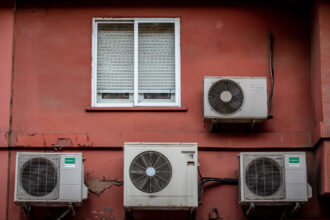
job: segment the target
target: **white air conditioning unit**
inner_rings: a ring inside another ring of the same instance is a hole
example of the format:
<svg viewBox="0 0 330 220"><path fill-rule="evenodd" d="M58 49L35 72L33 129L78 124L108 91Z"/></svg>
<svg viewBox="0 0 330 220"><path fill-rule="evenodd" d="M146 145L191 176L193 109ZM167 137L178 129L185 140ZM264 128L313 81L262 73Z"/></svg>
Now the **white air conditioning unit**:
<svg viewBox="0 0 330 220"><path fill-rule="evenodd" d="M87 199L88 189L84 184L84 169L82 153L46 153L24 152L20 152L16 154L16 163L15 186L14 202L26 206L54 206L81 205L83 199Z"/></svg>
<svg viewBox="0 0 330 220"><path fill-rule="evenodd" d="M248 153L239 153L240 174L239 183L240 194L239 192L239 203L242 205L249 205L251 204L265 206L284 205L307 202L311 196L312 190L307 181L306 161L304 152L248 152Z"/></svg>
<svg viewBox="0 0 330 220"><path fill-rule="evenodd" d="M206 76L204 79L204 120L207 121L233 123L239 123L260 122L268 118L267 91L267 79L264 77L233 77L211 76Z"/></svg>
<svg viewBox="0 0 330 220"><path fill-rule="evenodd" d="M125 143L124 148L124 206L126 210L142 209L143 210L191 210L198 207L198 177L197 173L198 161L198 152L196 143Z"/></svg>

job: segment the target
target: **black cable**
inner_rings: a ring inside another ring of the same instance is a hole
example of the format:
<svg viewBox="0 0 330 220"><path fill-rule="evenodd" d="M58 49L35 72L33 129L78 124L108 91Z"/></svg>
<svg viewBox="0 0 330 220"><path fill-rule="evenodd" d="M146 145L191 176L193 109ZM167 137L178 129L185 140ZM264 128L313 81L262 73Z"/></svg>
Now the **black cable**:
<svg viewBox="0 0 330 220"><path fill-rule="evenodd" d="M203 178L200 171L199 166L198 167L198 172L200 179L198 186L198 203L200 206L201 202L200 204L201 197L203 193L203 184L204 184L202 180Z"/></svg>
<svg viewBox="0 0 330 220"><path fill-rule="evenodd" d="M268 33L269 47L270 65L270 69L271 85L271 89L268 100L268 119L274 118L273 117L270 113L270 109L272 101L274 89L274 76L273 59L273 36L271 31L269 32Z"/></svg>
<svg viewBox="0 0 330 220"><path fill-rule="evenodd" d="M199 205L201 205L200 201L203 193L203 185L208 182L216 182L220 184L229 185L237 185L238 183L238 179L232 178L221 178L207 177L203 177L200 171L198 166L198 171L200 178L199 184L198 187L198 199Z"/></svg>
<svg viewBox="0 0 330 220"><path fill-rule="evenodd" d="M203 183L210 182L210 181L217 182L222 184L231 185L237 185L238 183L238 179L230 178L218 178L206 177L202 179Z"/></svg>
<svg viewBox="0 0 330 220"><path fill-rule="evenodd" d="M201 180L203 178L201 174L199 166L198 167L198 173Z"/></svg>

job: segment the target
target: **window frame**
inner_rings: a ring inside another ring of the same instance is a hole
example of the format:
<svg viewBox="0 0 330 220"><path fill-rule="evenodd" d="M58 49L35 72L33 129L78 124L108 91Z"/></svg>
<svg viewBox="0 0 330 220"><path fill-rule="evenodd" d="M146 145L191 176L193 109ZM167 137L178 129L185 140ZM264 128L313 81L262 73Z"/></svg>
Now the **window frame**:
<svg viewBox="0 0 330 220"><path fill-rule="evenodd" d="M92 31L92 84L92 95L91 106L94 107L181 107L181 76L180 37L180 18L110 18L103 18L97 17L93 18ZM134 27L134 76L133 99L133 103L97 103L97 44L98 28L98 24L106 24L108 23L133 23ZM139 23L174 23L175 50L175 102L171 103L159 102L145 103L147 102L139 102L138 83L138 27Z"/></svg>

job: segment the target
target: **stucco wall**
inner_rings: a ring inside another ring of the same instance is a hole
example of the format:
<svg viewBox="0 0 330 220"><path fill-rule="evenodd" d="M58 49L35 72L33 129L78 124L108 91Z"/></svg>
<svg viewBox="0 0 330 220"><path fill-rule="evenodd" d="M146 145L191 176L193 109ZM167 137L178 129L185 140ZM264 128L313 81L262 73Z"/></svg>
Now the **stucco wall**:
<svg viewBox="0 0 330 220"><path fill-rule="evenodd" d="M286 5L271 4L267 5L239 6L229 4L197 7L184 5L168 6L149 5L132 7L119 5L98 6L94 5L77 7L65 5L32 4L27 6L18 5L16 17L15 46L12 147L20 147L11 151L8 219L27 219L21 207L13 204L14 185L15 153L19 151L52 151L58 147L84 153L85 159L85 178L114 179L123 180L123 153L121 148L124 142L197 142L199 146L199 159L203 176L238 178L238 165L237 154L242 151L284 151L307 150L308 179L314 190L312 199L299 211L297 218L320 218L329 216L326 206L327 202L319 201L317 197L318 182L317 163L323 161L323 157L314 157L314 153L311 149L319 135L314 135L324 112L323 104L316 101L317 94L328 94L317 89L321 80L316 78L311 72L318 74L327 61L317 63L320 56L327 56L327 52L310 49L310 39L311 35L309 14L297 11ZM181 25L181 89L182 105L188 111L108 111L102 112L86 111L91 101L91 34L93 17L180 17ZM274 55L275 89L271 112L274 118L263 123L258 131L210 133L210 124L203 122L203 77L207 75L246 76L269 76L269 61L267 33L270 29L274 35ZM77 208L77 215L72 219L123 219L123 186L113 186L98 197L91 193L82 208ZM209 208L218 208L221 217L228 219L245 219L238 202L237 186L216 186L211 184L205 190L202 200L203 204L197 211L197 220L208 219ZM35 209L33 213L36 219L55 214L59 209ZM0 152L1 163L6 165L6 171L1 170L1 176L7 173L8 156L7 151ZM154 218L154 216L141 214L140 219ZM171 219L183 219L179 214L174 214ZM316 32L314 44L318 45L319 36ZM0 202L0 208L4 209L4 201ZM6 186L4 177L0 185ZM327 175L327 170L323 168L323 174ZM8 73L5 79L10 80ZM157 219L161 219L158 213Z"/></svg>
<svg viewBox="0 0 330 220"><path fill-rule="evenodd" d="M13 116L13 131L16 138L15 146L50 146L57 143L57 137L70 138L74 146L120 147L126 141L165 141L198 142L201 147L247 148L280 147L312 147L310 130L313 126L313 121L310 79L309 20L304 16L282 8L230 7L123 7L112 7L73 8L67 7L39 8L19 8L17 12L16 48ZM92 17L181 17L181 67L182 106L187 107L187 112L86 112L85 108L91 104L91 39ZM271 29L274 34L275 93L271 111L275 119L266 121L257 133L223 134L210 134L210 124L203 122L203 77L207 75L248 76L269 76L269 62L267 33Z"/></svg>
<svg viewBox="0 0 330 220"><path fill-rule="evenodd" d="M8 146L7 135L9 128L10 102L11 75L12 61L12 51L13 29L13 10L12 5L8 2L0 2L0 28L1 32L0 37L0 104L0 160L1 165L0 172L0 194L2 199L0 201L0 219L6 219L7 186L8 160L8 150L2 150L3 148Z"/></svg>
<svg viewBox="0 0 330 220"><path fill-rule="evenodd" d="M330 45L329 41L330 37L330 26L329 22L330 16L330 3L326 1L319 1L315 9L315 13L312 32L313 36L312 41L312 66L314 67L311 72L313 80L312 82L314 94L315 110L316 115L315 120L316 124L315 133L319 133L318 136L322 138L320 145L316 152L316 157L320 159L318 164L320 177L319 186L319 192L321 196L330 195L330 178L329 165L330 167L329 158L330 144L329 140L330 134L330 106L329 102L330 86L329 75L330 77L330 65L329 61L330 55Z"/></svg>
<svg viewBox="0 0 330 220"><path fill-rule="evenodd" d="M10 100L11 76L12 60L12 56L13 24L13 8L7 5L3 6L5 4L0 2L0 28L2 33L0 36L0 98L1 102L0 113L0 147L8 146L6 135L9 129Z"/></svg>

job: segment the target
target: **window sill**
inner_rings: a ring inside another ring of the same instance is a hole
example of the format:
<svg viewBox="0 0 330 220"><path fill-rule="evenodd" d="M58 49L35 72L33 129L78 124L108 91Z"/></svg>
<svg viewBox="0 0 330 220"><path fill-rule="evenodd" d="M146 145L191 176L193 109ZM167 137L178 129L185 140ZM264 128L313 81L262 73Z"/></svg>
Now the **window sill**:
<svg viewBox="0 0 330 220"><path fill-rule="evenodd" d="M89 106L85 108L86 112L187 112L189 108L185 107L93 107Z"/></svg>

